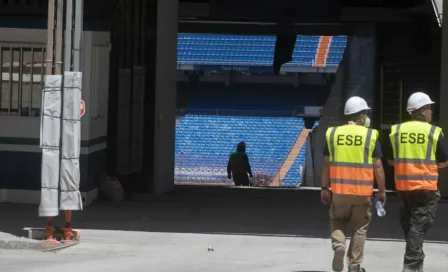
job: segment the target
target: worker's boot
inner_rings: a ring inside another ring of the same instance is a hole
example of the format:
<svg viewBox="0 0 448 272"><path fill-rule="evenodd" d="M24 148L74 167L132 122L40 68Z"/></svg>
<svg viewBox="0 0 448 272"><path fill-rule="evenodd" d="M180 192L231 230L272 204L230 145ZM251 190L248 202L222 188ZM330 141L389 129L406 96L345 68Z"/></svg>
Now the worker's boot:
<svg viewBox="0 0 448 272"><path fill-rule="evenodd" d="M419 266L417 270L417 272L424 272L423 265L423 261Z"/></svg>
<svg viewBox="0 0 448 272"><path fill-rule="evenodd" d="M332 267L333 271L338 272L339 272L343 271L344 267L345 248L346 247L340 246L339 246L334 249L334 256L332 264Z"/></svg>
<svg viewBox="0 0 448 272"><path fill-rule="evenodd" d="M420 271L416 269L411 267L410 266L405 264L403 268L402 272L415 272Z"/></svg>

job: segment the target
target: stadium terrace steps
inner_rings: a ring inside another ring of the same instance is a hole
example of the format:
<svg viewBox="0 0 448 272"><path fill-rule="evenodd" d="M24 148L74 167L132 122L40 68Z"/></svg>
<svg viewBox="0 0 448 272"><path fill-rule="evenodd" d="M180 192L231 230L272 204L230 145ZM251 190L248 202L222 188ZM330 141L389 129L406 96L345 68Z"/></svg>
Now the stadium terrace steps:
<svg viewBox="0 0 448 272"><path fill-rule="evenodd" d="M295 143L291 149L291 150L280 169L276 176L274 184L274 186L280 186L280 182L278 181L282 181L286 176L292 166L296 160L301 150L305 143L309 133L312 130L308 129L303 129L300 134L299 134Z"/></svg>
<svg viewBox="0 0 448 272"><path fill-rule="evenodd" d="M332 37L330 36L321 36L316 55L314 66L317 67L325 67L326 65L326 61L330 46Z"/></svg>
<svg viewBox="0 0 448 272"><path fill-rule="evenodd" d="M305 165L307 145L306 146L306 141L309 134L315 128L316 128L319 123L317 120L310 131L309 129L307 134L305 131L306 137L303 137L305 141L301 148L299 153L286 175L281 181L280 186L283 187L296 187L302 183L302 176Z"/></svg>

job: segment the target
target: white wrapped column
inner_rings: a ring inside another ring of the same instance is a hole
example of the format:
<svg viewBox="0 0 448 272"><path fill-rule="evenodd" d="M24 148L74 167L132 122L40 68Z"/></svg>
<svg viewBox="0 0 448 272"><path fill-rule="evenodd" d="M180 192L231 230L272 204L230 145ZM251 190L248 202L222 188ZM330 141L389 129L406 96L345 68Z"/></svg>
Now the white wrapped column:
<svg viewBox="0 0 448 272"><path fill-rule="evenodd" d="M39 208L39 216L44 217L53 217L58 215L59 211L59 205L58 201L59 191L59 184L60 134L61 100L61 91L62 75L47 75L45 78L45 86L42 95L42 107L40 144L42 149L41 189L41 202Z"/></svg>
<svg viewBox="0 0 448 272"><path fill-rule="evenodd" d="M80 106L81 104L82 72L64 72L64 83L62 119L62 136L61 154L60 189L61 193L60 206L60 210L82 210L83 208L81 195L79 190L80 184L80 167L79 163L81 139Z"/></svg>

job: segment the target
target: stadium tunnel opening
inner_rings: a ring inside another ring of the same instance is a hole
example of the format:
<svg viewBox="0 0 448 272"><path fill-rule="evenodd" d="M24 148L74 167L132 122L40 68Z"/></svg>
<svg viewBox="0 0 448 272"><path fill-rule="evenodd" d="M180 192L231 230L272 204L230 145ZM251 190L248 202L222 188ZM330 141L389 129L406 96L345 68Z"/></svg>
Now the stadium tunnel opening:
<svg viewBox="0 0 448 272"><path fill-rule="evenodd" d="M275 59L278 38L271 36L247 35L179 33L178 53L179 63L188 69L187 63L194 61L200 62L201 58L213 60L213 56L200 56L192 45L185 46L184 40L202 47L209 41L227 41L238 40L250 42L256 48L249 50L244 44L235 50L244 53L232 52L233 45L228 43L227 56L235 55L244 60L248 56L253 58L254 53L259 54L259 63L240 65L207 65L206 61L201 65L197 65L195 70L178 71L177 95L176 158L176 184L215 185L231 185L226 179L226 166L229 153L233 151L237 142L244 141L248 144L248 153L256 176L265 180L270 179L271 185L292 188L301 183L301 174L299 169L304 167L306 145L294 146L300 137L306 139L308 131L315 127L331 89L334 77L313 67L313 60L320 44L324 39L319 36L294 36L292 45L295 50L294 61L278 74L270 66L269 60ZM334 43L342 47L337 48L337 61L329 64L335 72L343 53L345 37ZM279 125L272 131L264 131L263 120L267 118L271 118ZM286 142L287 144L270 147L274 152L261 151L261 146L268 144L272 141ZM207 130L212 130L216 142L211 142L206 139ZM220 131L219 127L213 126L213 122L230 127L230 131ZM206 146L199 151L190 150L192 140L200 147ZM256 42L270 50L267 52L257 52ZM183 174L179 172L188 172L192 166L198 169L196 175L193 173ZM293 148L301 150L300 154L290 155ZM293 166L282 167L289 160L294 161ZM212 45L204 51L217 53ZM326 51L331 51L329 43L324 43ZM219 157L210 155L225 150ZM252 118L250 123L244 123L247 117ZM218 134L223 134L224 138L215 137ZM306 129L306 133L301 134L301 129ZM188 128L190 124L196 131ZM296 40L301 42L295 47ZM220 50L227 50L222 45ZM193 60L195 53L197 59ZM211 174L214 170L216 175Z"/></svg>

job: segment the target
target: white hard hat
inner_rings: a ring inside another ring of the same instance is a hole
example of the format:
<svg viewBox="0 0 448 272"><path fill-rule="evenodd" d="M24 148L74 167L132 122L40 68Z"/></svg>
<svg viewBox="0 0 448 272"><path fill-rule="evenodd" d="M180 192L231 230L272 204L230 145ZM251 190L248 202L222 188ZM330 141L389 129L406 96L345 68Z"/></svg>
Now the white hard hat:
<svg viewBox="0 0 448 272"><path fill-rule="evenodd" d="M407 109L406 109L410 114L414 111L419 109L424 106L432 104L436 103L435 102L431 100L429 96L426 94L422 92L414 92L409 98L407 104Z"/></svg>
<svg viewBox="0 0 448 272"><path fill-rule="evenodd" d="M357 96L353 96L348 99L345 104L344 113L345 115L349 115L353 114L366 110L370 110L370 107L368 107L367 102L362 98Z"/></svg>

